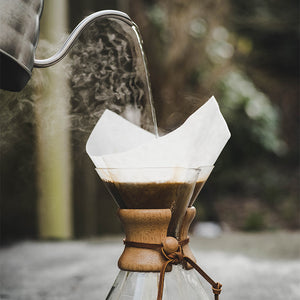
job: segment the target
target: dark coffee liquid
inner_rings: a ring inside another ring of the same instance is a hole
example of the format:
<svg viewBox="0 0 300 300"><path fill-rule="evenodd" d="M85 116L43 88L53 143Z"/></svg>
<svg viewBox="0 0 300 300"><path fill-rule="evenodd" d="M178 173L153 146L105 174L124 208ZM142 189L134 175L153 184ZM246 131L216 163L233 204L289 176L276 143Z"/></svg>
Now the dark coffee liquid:
<svg viewBox="0 0 300 300"><path fill-rule="evenodd" d="M176 237L186 211L189 201L194 189L195 183L175 182L166 182L162 183L156 182L139 183L123 182L105 182L106 185L116 201L121 208L138 209L171 209L172 215L168 231L168 234Z"/></svg>
<svg viewBox="0 0 300 300"><path fill-rule="evenodd" d="M193 205L199 194L204 185L205 181L197 181L195 186L193 194L190 201L189 205L188 205L189 207Z"/></svg>

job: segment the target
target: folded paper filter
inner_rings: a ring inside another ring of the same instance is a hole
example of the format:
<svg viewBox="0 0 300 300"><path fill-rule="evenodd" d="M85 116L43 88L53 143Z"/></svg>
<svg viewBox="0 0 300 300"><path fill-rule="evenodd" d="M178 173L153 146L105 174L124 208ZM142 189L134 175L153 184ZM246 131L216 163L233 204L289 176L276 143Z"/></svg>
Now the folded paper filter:
<svg viewBox="0 0 300 300"><path fill-rule="evenodd" d="M108 168L113 168L124 169L123 172L118 172L118 178L113 178L113 180L130 182L143 181L160 181L161 177L166 178L167 168L174 175L171 169L178 168L197 168L207 166L213 166L229 138L230 138L230 133L226 123L221 113L216 98L212 97L196 111L178 128L170 133L158 138L153 134L133 124L114 113L108 110L105 111L94 128L87 142L86 150L91 159L96 167L104 170L100 173L101 179L110 180L111 173L104 171ZM133 168L161 168L160 171L152 172L145 174L139 173L137 178L130 172L125 171ZM202 171L200 175L207 178L209 175Z"/></svg>

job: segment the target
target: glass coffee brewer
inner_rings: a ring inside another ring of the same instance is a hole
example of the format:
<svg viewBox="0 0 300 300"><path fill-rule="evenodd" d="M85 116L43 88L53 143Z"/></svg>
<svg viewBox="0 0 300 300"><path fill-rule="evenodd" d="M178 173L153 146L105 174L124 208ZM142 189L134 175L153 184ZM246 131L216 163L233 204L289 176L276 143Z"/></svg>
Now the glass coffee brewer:
<svg viewBox="0 0 300 300"><path fill-rule="evenodd" d="M119 206L118 214L125 232L124 249L118 263L120 271L106 299L110 300L141 299L150 300L209 299L200 281L201 276L211 285L215 299L219 299L221 291L221 284L213 280L196 264L194 256L189 246L188 229L196 213L193 204L203 185L211 173L214 163L231 135L221 114L215 98L212 97L187 119L182 125L173 131L161 137L156 137L148 132L134 125L116 114L106 110L99 120L88 139L86 149L88 154L96 167L97 172Z"/></svg>
<svg viewBox="0 0 300 300"><path fill-rule="evenodd" d="M192 205L214 166L196 168L167 167L115 168L97 168L96 170L120 208L118 214L123 226L126 237L124 241L125 248L118 262L120 271L106 299L115 300L140 299L147 300L162 299L166 300L187 299L192 300L209 299L201 283L201 275L211 284L216 300L221 291L221 284L213 281L197 264L189 245L188 229L195 216L196 210Z"/></svg>

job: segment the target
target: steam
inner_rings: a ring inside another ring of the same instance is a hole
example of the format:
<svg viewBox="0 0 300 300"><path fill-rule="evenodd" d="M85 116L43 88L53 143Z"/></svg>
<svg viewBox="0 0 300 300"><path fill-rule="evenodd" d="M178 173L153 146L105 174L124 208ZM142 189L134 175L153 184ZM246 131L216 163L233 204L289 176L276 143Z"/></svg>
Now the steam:
<svg viewBox="0 0 300 300"><path fill-rule="evenodd" d="M20 145L27 143L32 145L35 141L35 126L37 126L36 117L37 101L43 101L40 91L46 88L49 84L49 79L47 70L43 69L34 69L31 78L26 86L22 91L18 93L0 90L0 144L1 154L4 154L15 148L17 144ZM48 57L57 50L48 42L44 40L40 40L37 52L37 57ZM44 123L50 131L52 127L51 124L53 121L50 114L42 116L45 118ZM65 92L61 97L67 97ZM48 105L45 101L43 104ZM62 40L66 38L63 36Z"/></svg>
<svg viewBox="0 0 300 300"><path fill-rule="evenodd" d="M33 101L30 95L30 93L27 88L21 95L16 96L16 94L11 92L7 92L0 90L1 107L0 108L0 146L1 154L7 153L17 143L21 140L26 139L26 131L31 137L31 130L34 120ZM25 135L20 133L21 130Z"/></svg>
<svg viewBox="0 0 300 300"><path fill-rule="evenodd" d="M102 114L105 109L109 109L121 115L135 124L147 129L151 126L151 115L149 109L149 96L147 93L145 70L141 64L141 58L138 49L137 39L134 32L130 26L121 21L111 20L102 20L89 27L72 51L71 57L72 65L71 87L72 93L72 119L73 129L81 131L83 133L90 133L92 129Z"/></svg>

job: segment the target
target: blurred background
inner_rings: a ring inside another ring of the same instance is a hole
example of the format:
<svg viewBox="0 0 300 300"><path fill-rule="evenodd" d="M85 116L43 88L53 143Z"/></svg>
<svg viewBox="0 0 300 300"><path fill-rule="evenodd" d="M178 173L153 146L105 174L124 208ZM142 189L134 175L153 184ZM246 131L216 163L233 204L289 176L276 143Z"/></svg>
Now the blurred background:
<svg viewBox="0 0 300 300"><path fill-rule="evenodd" d="M122 0L50 1L46 0L40 26L40 41L38 45L37 58L48 57L61 46L68 33L88 14L103 9L117 9L126 12L138 25L142 36L149 69L155 107L160 131L167 132L177 127L213 94L216 98L230 129L232 136L218 160L214 170L196 202L197 216L196 221L210 221L218 224L226 231L253 231L298 230L300 225L299 210L300 202L299 185L299 3L295 0L282 1L264 0L249 1L235 0L170 1ZM86 140L99 117L96 111L106 106L101 96L100 77L94 76L93 61L98 59L99 39L97 29L92 26L82 36L66 60L53 68L40 70L34 69L32 79L23 91L19 93L0 91L0 101L1 235L2 243L24 239L51 238L67 239L91 237L121 232L121 226L116 216L117 206L106 191L85 151Z"/></svg>

